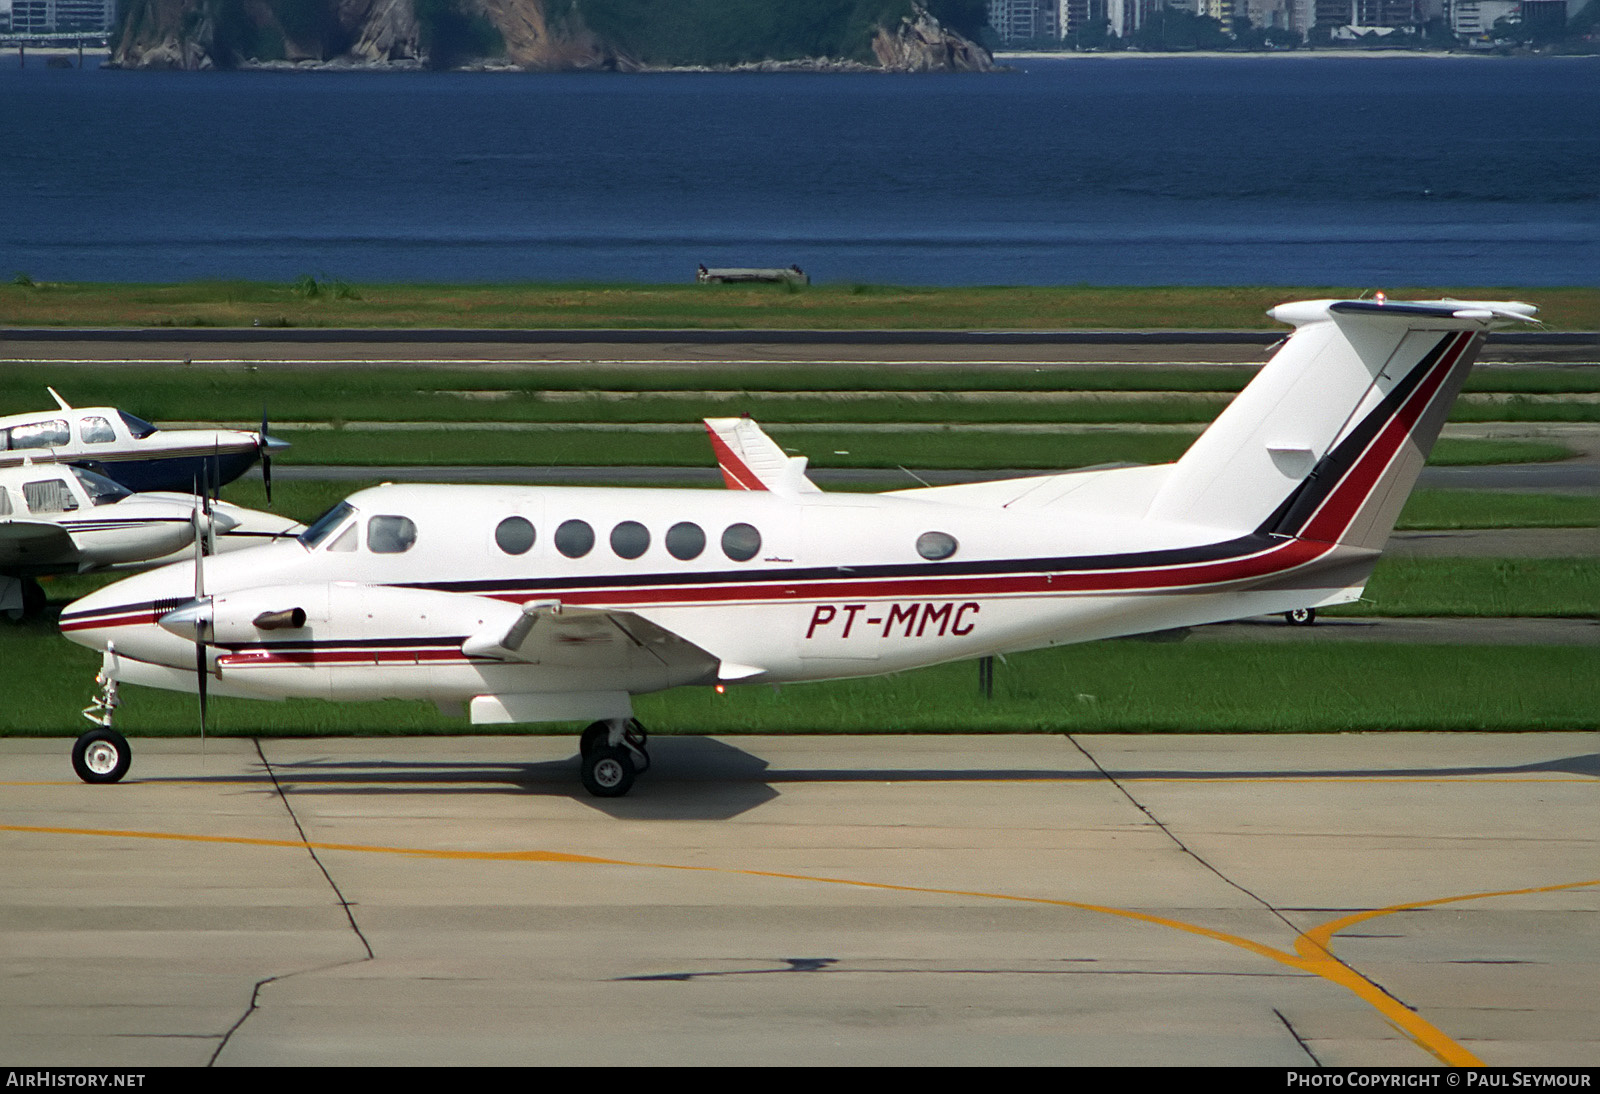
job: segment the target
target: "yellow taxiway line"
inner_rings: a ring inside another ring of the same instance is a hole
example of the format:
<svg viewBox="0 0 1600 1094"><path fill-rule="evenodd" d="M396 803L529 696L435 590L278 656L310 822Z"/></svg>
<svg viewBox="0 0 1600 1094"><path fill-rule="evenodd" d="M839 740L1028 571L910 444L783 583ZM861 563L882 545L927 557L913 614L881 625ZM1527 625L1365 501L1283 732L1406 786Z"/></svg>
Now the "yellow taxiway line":
<svg viewBox="0 0 1600 1094"><path fill-rule="evenodd" d="M1070 900L982 891L918 886L855 879L754 869L638 861L546 850L500 851L469 851L128 830L10 825L0 825L0 831L29 834L142 839L408 856L448 860L475 860L600 865L751 876L879 890L1064 907L1156 925L1229 944L1264 958L1337 984L1368 1004L1430 1054L1448 1066L1484 1066L1479 1058L1332 954L1332 938L1349 927L1385 915L1439 905L1506 896L1556 892L1600 885L1600 878L1551 885L1473 893L1402 903L1347 915L1304 931L1295 940L1292 953L1239 936L1149 913Z"/></svg>

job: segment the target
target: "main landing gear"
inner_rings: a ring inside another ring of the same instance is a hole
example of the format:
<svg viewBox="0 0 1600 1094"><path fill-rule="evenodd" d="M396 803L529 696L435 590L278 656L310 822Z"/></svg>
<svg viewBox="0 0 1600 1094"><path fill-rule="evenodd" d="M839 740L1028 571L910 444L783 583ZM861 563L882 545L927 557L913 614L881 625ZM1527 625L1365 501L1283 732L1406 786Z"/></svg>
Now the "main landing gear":
<svg viewBox="0 0 1600 1094"><path fill-rule="evenodd" d="M1289 611L1284 613L1285 620L1291 625L1308 626L1313 625L1316 620L1316 610L1312 608L1302 608Z"/></svg>
<svg viewBox="0 0 1600 1094"><path fill-rule="evenodd" d="M108 649L102 667L96 678L100 690L94 702L83 711L84 716L97 727L77 738L72 753L72 765L79 778L88 783L115 783L125 776L131 764L131 749L126 739L113 728L114 711L120 702L117 683L112 675L110 661L113 654Z"/></svg>
<svg viewBox="0 0 1600 1094"><path fill-rule="evenodd" d="M622 797L630 789L636 776L649 769L650 763L647 751L647 734L638 720L617 718L594 722L585 729L580 738L583 785L595 797Z"/></svg>

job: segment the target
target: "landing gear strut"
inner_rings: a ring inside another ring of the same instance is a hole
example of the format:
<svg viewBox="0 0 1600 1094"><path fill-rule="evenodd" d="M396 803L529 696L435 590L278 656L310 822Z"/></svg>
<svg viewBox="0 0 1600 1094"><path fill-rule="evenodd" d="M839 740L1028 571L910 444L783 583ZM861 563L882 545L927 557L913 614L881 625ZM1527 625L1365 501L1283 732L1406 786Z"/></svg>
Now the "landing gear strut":
<svg viewBox="0 0 1600 1094"><path fill-rule="evenodd" d="M131 749L126 739L113 728L114 712L120 702L117 683L112 673L114 651L109 647L104 655L102 668L95 678L100 690L94 702L83 711L84 716L97 727L79 737L72 750L72 764L79 778L88 783L115 783L125 776L131 764Z"/></svg>
<svg viewBox="0 0 1600 1094"><path fill-rule="evenodd" d="M593 723L584 730L580 738L580 748L583 784L590 794L597 797L622 797L631 787L636 775L648 770L650 762L647 750L647 734L636 719L609 719Z"/></svg>

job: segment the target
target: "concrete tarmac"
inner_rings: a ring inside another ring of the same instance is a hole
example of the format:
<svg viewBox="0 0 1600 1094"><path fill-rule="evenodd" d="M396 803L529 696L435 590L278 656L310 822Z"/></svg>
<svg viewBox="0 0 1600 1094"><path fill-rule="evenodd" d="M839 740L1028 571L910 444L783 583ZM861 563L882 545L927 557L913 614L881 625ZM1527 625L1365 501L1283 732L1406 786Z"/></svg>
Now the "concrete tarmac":
<svg viewBox="0 0 1600 1094"><path fill-rule="evenodd" d="M136 740L132 774L119 786L85 786L70 776L66 740L0 740L0 1059L11 1065L885 1064L1580 1065L1599 1065L1600 733L1288 736L1043 736L658 738L653 766L626 799L598 802L580 790L571 738L490 737L247 741Z"/></svg>

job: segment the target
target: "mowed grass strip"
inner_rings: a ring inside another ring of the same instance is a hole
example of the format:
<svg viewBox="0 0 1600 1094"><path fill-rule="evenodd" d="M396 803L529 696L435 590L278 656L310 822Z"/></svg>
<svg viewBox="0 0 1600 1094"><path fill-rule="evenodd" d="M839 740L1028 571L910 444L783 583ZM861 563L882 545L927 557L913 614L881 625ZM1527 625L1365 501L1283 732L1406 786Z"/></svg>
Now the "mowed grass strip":
<svg viewBox="0 0 1600 1094"><path fill-rule="evenodd" d="M1040 329L1270 329L1265 310L1288 300L1364 296L1370 286L1296 287L1107 287L1097 286L930 288L829 284L805 288L776 285L374 285L302 278L295 284L225 281L166 284L44 283L0 285L0 324L20 326L240 326L454 328L921 329L1027 330ZM1390 298L1523 299L1541 306L1540 318L1553 329L1600 329L1600 290L1589 287L1553 288L1419 287L1389 286Z"/></svg>
<svg viewBox="0 0 1600 1094"><path fill-rule="evenodd" d="M1383 557L1378 564L1360 602L1329 609L1332 614L1398 616L1532 616L1600 619L1600 561L1595 558L1413 558Z"/></svg>
<svg viewBox="0 0 1600 1094"><path fill-rule="evenodd" d="M780 365L679 366L615 368L583 365L460 368L190 365L10 364L0 399L0 415L52 408L46 388L52 386L76 406L112 405L153 421L258 422L264 407L275 421L692 421L700 417L742 412L773 421L866 420L1005 420L1210 421L1256 373L1256 365L1206 365L1137 367L977 365L963 367L877 364L823 365L786 362ZM1479 368L1468 377L1467 398L1454 407L1456 420L1594 420L1598 403L1582 397L1600 393L1600 366L1557 369Z"/></svg>
<svg viewBox="0 0 1600 1094"><path fill-rule="evenodd" d="M708 439L699 424L637 428L589 423L513 429L343 429L276 432L294 445L277 463L313 466L491 466L542 467L597 466L705 467L713 465ZM807 455L813 468L1011 469L1062 470L1113 463L1153 464L1176 460L1200 433L1200 427L1173 426L1159 431L1118 430L1113 426L1089 432L958 429L935 423L908 423L901 429L856 432L847 426L798 430L775 424L767 432L789 452ZM1444 437L1436 446L1430 462L1439 466L1552 461L1571 457L1572 449L1554 442Z"/></svg>

